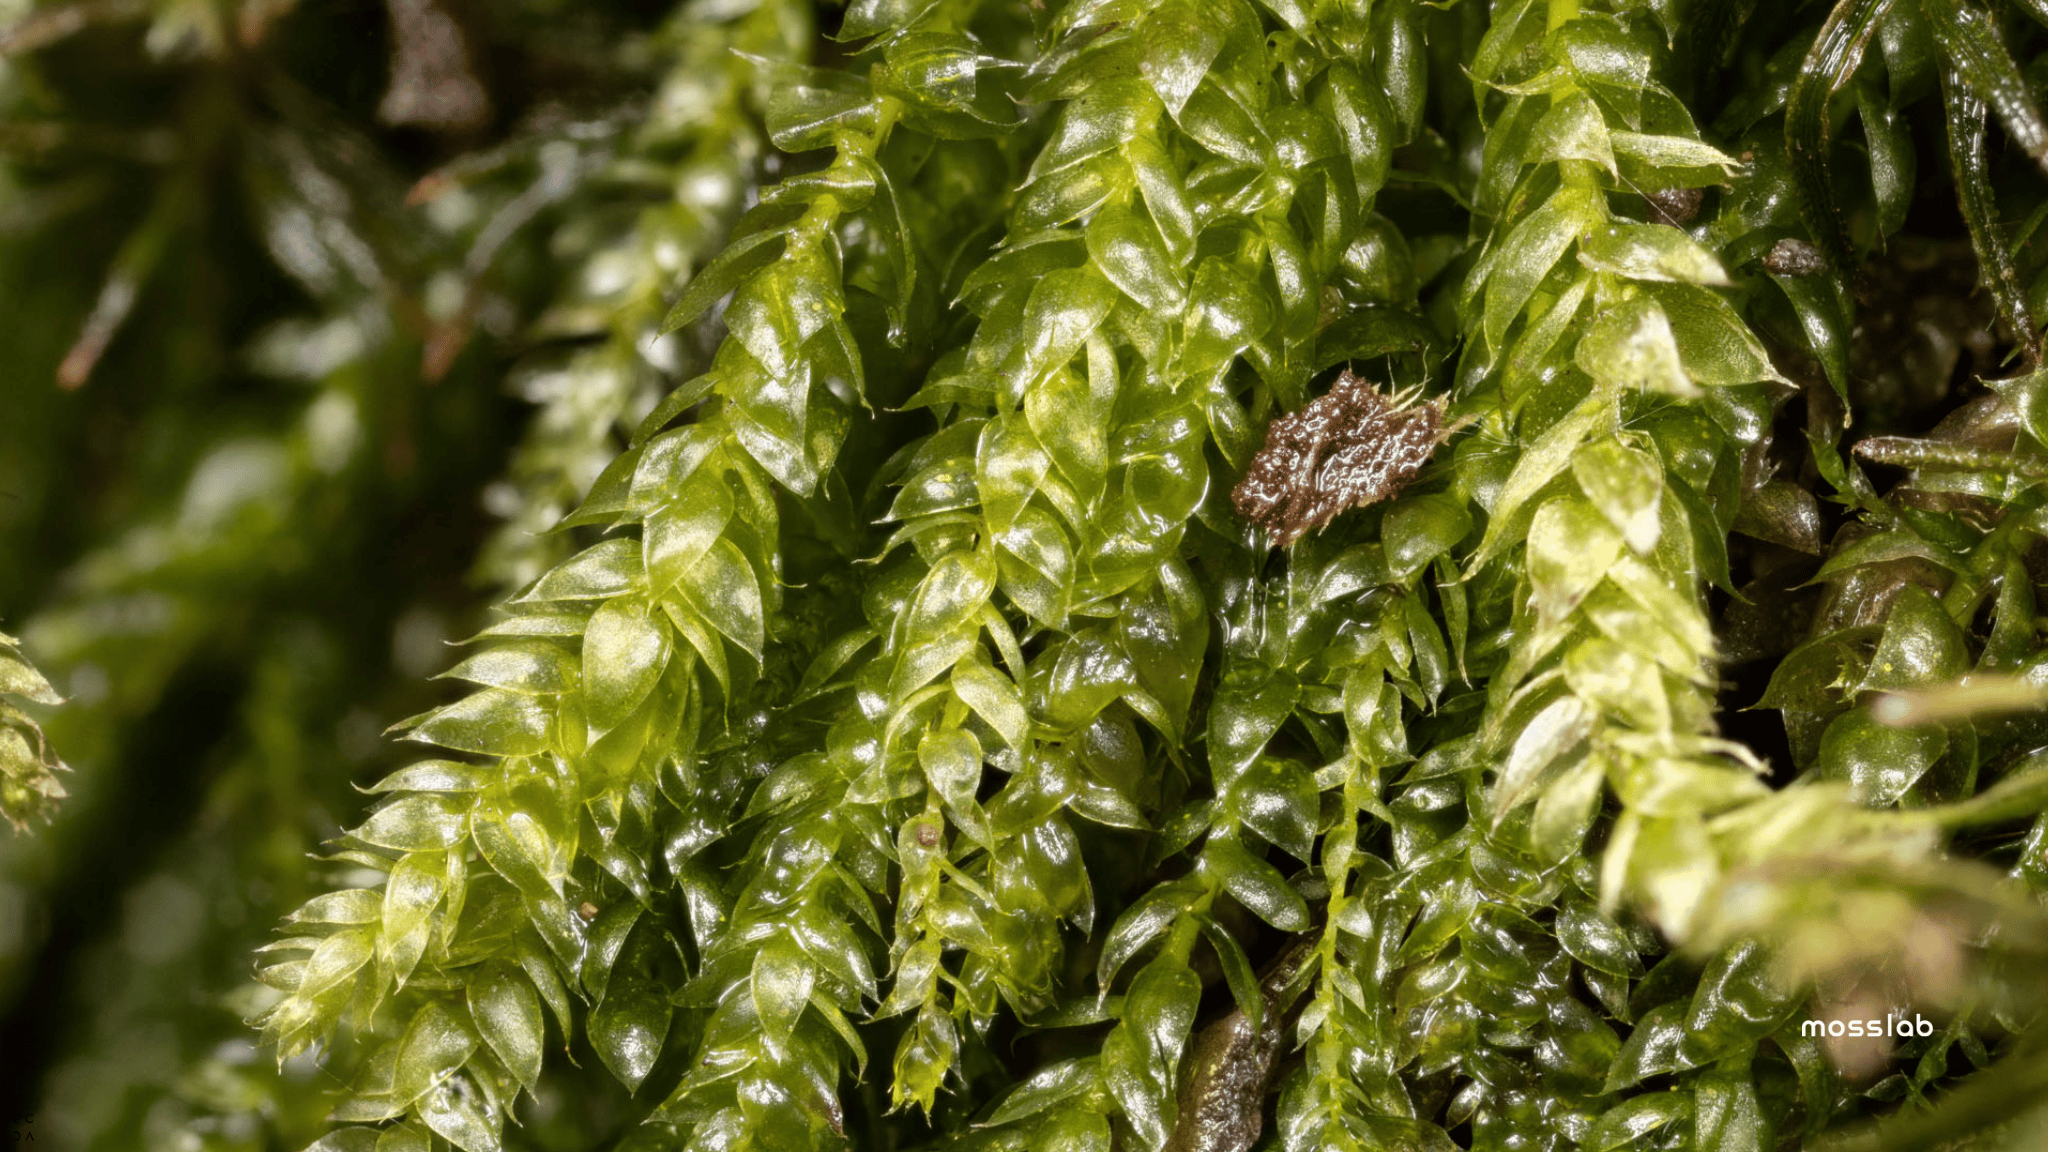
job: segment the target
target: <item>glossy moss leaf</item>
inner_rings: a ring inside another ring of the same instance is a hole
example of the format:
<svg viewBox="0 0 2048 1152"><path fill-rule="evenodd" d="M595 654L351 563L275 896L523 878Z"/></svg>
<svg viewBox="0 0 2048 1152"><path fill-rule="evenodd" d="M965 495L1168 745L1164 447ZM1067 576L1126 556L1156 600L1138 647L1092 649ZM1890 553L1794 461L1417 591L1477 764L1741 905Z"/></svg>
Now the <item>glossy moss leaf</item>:
<svg viewBox="0 0 2048 1152"><path fill-rule="evenodd" d="M652 691L666 665L671 647L669 632L660 619L649 612L646 602L636 597L623 597L608 601L592 616L583 638L584 701L587 718L595 736L619 725Z"/></svg>
<svg viewBox="0 0 2048 1152"><path fill-rule="evenodd" d="M460 663L439 677L461 679L482 685L535 695L556 695L575 688L580 679L575 661L559 646L542 641L516 641L491 645Z"/></svg>
<svg viewBox="0 0 2048 1152"><path fill-rule="evenodd" d="M1566 695L1560 697L1530 719L1516 737L1498 777L1490 803L1496 828L1516 807L1530 798L1531 791L1552 763L1568 753L1589 735L1593 729L1594 715L1577 696Z"/></svg>
<svg viewBox="0 0 2048 1152"><path fill-rule="evenodd" d="M1219 687L1209 715L1209 744L1212 770L1221 786L1246 771L1294 708L1298 698L1298 686L1291 675L1243 667L1230 669Z"/></svg>
<svg viewBox="0 0 2048 1152"><path fill-rule="evenodd" d="M1589 161L1612 174L1615 170L1615 159L1605 119L1592 97L1582 91L1561 93L1536 122L1521 150L1522 163L1567 160Z"/></svg>
<svg viewBox="0 0 2048 1152"><path fill-rule="evenodd" d="M681 296L665 317L659 331L665 334L691 323L720 299L781 256L785 243L785 233L767 230L743 237L726 248L709 264L692 277Z"/></svg>
<svg viewBox="0 0 2048 1152"><path fill-rule="evenodd" d="M1694 1102L1690 1093L1674 1091L1644 1095L1622 1103L1602 1114L1580 1146L1587 1152L1611 1152L1634 1145L1641 1137L1691 1117Z"/></svg>
<svg viewBox="0 0 2048 1152"><path fill-rule="evenodd" d="M1194 903L1197 890L1185 883L1170 882L1156 887L1142 896L1121 914L1105 938L1097 967L1097 981L1101 994L1106 995L1117 972L1144 946L1164 932Z"/></svg>
<svg viewBox="0 0 2048 1152"><path fill-rule="evenodd" d="M1569 496L1547 502L1536 513L1529 527L1527 561L1537 612L1545 621L1561 621L1604 579L1622 553L1623 536L1588 500Z"/></svg>
<svg viewBox="0 0 2048 1152"><path fill-rule="evenodd" d="M1021 750L1026 746L1030 725L1029 716L1015 684L980 659L962 660L954 669L951 684L958 697L997 732L1012 749Z"/></svg>
<svg viewBox="0 0 2048 1152"><path fill-rule="evenodd" d="M552 721L548 706L531 695L488 687L427 715L406 734L406 739L462 751L500 755L528 755L546 749Z"/></svg>
<svg viewBox="0 0 2048 1152"><path fill-rule="evenodd" d="M371 845L403 851L433 851L453 846L466 834L468 823L468 802L431 794L404 796L381 807L350 834Z"/></svg>
<svg viewBox="0 0 2048 1152"><path fill-rule="evenodd" d="M1488 509L1489 521L1477 552L1467 566L1468 574L1477 570L1520 537L1510 534L1510 528L1526 531L1526 521L1518 522L1518 513L1524 512L1527 502L1570 465L1573 455L1582 441L1597 428L1613 419L1612 400L1597 394L1588 397L1524 448Z"/></svg>
<svg viewBox="0 0 2048 1152"><path fill-rule="evenodd" d="M651 593L659 595L678 582L698 562L724 532L735 510L727 485L718 477L700 480L694 477L681 487L682 496L672 504L647 515L643 531L645 561Z"/></svg>
<svg viewBox="0 0 2048 1152"><path fill-rule="evenodd" d="M1822 737L1817 763L1824 776L1848 782L1857 801L1881 808L1898 802L1948 750L1948 737L1938 725L1904 729L1883 725L1861 709L1844 714L1830 724Z"/></svg>
<svg viewBox="0 0 2048 1152"><path fill-rule="evenodd" d="M990 1126L999 1126L1039 1114L1097 1086L1099 1073L1099 1058L1082 1057L1053 1063L1038 1070L1004 1096L986 1120Z"/></svg>
<svg viewBox="0 0 2048 1152"><path fill-rule="evenodd" d="M1104 1084L1145 1147L1156 1150L1164 1146L1173 1120L1172 1087L1179 1056L1193 1023L1201 992L1200 980L1178 957L1160 956L1139 973L1125 999L1122 1021L1103 1044L1102 1065Z"/></svg>
<svg viewBox="0 0 2048 1152"><path fill-rule="evenodd" d="M1601 440L1585 446L1572 457L1572 471L1585 495L1638 555L1645 555L1658 543L1663 482L1662 471L1653 457L1614 440Z"/></svg>
<svg viewBox="0 0 2048 1152"><path fill-rule="evenodd" d="M640 541L631 539L614 539L597 544L558 566L541 578L534 587L517 599L521 601L544 601L606 599L627 590L643 576Z"/></svg>
<svg viewBox="0 0 2048 1152"><path fill-rule="evenodd" d="M1850 324L1834 286L1822 277L1771 273L1771 278L1785 294L1797 315L1811 351L1820 362L1831 386L1846 406L1849 398L1849 368Z"/></svg>
<svg viewBox="0 0 2048 1152"><path fill-rule="evenodd" d="M437 1134L465 1152L498 1152L501 1147L500 1128L494 1116L486 1113L475 1090L452 1077L427 1092L417 1104L417 1113L422 1121Z"/></svg>
<svg viewBox="0 0 2048 1152"><path fill-rule="evenodd" d="M637 1090L660 1057L672 1014L671 1002L666 990L637 972L626 970L628 963L638 963L642 954L658 947L655 935L643 925L628 942L626 962L613 973L601 1000L591 1011L587 1025L588 1038L607 1068L630 1090Z"/></svg>
<svg viewBox="0 0 2048 1152"><path fill-rule="evenodd" d="M1685 1021L1689 1005L1674 1001L1657 1007L1643 1014L1624 1043L1608 1073L1605 1091L1611 1093L1633 1086L1650 1077L1676 1071L1687 1066L1681 1052L1685 1037Z"/></svg>
<svg viewBox="0 0 2048 1152"><path fill-rule="evenodd" d="M544 1029L540 999L530 981L506 968L491 968L472 979L468 986L468 1001L480 1035L519 1083L531 1089L537 1080L542 1065Z"/></svg>
<svg viewBox="0 0 2048 1152"><path fill-rule="evenodd" d="M1200 866L1240 903L1271 925L1283 931L1305 931L1310 921L1306 903L1272 864L1256 857L1235 841L1211 838L1200 857Z"/></svg>
<svg viewBox="0 0 2048 1152"><path fill-rule="evenodd" d="M1168 3L1154 10L1139 28L1139 68L1172 116L1178 117L1223 45L1223 28L1219 22L1188 3Z"/></svg>
<svg viewBox="0 0 2048 1152"><path fill-rule="evenodd" d="M1616 389L1635 389L1685 398L1697 396L1699 391L1686 369L1672 325L1654 298L1639 294L1596 317L1579 342L1575 355L1577 364L1598 383Z"/></svg>
<svg viewBox="0 0 2048 1152"><path fill-rule="evenodd" d="M808 1005L816 980L816 969L800 949L784 943L773 943L756 953L750 980L750 991L757 1016L771 1044L778 1049L786 1045L799 1017Z"/></svg>
<svg viewBox="0 0 2048 1152"><path fill-rule="evenodd" d="M1939 600L1918 584L1905 584L1894 599L1877 647L1858 686L1859 691L1879 690L1888 691L1917 687L1957 677L1969 669L1970 658L1966 640Z"/></svg>
<svg viewBox="0 0 2048 1152"><path fill-rule="evenodd" d="M1718 259L1680 229L1662 224L1613 224L1592 230L1579 247L1579 260L1591 269L1635 280L1722 286L1732 283Z"/></svg>
<svg viewBox="0 0 2048 1152"><path fill-rule="evenodd" d="M1105 318L1118 297L1116 287L1089 268L1055 271L1040 279L1031 289L1020 334L1019 360L1005 375L1014 394L1047 371L1063 365L1081 349L1087 338Z"/></svg>
<svg viewBox="0 0 2048 1152"><path fill-rule="evenodd" d="M1615 976L1634 979L1644 976L1644 969L1636 951L1622 931L1591 902L1581 899L1569 899L1559 908L1556 924L1558 942L1576 959L1588 966Z"/></svg>
<svg viewBox="0 0 2048 1152"><path fill-rule="evenodd" d="M478 1038L467 1020L444 1002L431 1001L413 1017L400 1044L392 1092L395 1101L409 1104L458 1070L478 1045Z"/></svg>
<svg viewBox="0 0 2048 1152"><path fill-rule="evenodd" d="M1605 763L1600 757L1588 755L1564 770L1539 791L1530 822L1530 842L1544 862L1564 862L1579 851L1597 813L1605 785Z"/></svg>
<svg viewBox="0 0 2048 1152"><path fill-rule="evenodd" d="M762 655L765 631L761 593L754 569L731 538L721 538L677 583L675 593L708 624L757 659Z"/></svg>
<svg viewBox="0 0 2048 1152"><path fill-rule="evenodd" d="M1311 862L1320 811L1319 798L1313 774L1305 765L1264 756L1234 782L1224 807L1232 817L1303 862Z"/></svg>
<svg viewBox="0 0 2048 1152"><path fill-rule="evenodd" d="M1683 358L1685 369L1694 381L1704 387L1722 387L1762 381L1782 381L1759 340L1728 301L1713 291L1690 284L1652 284L1644 286L1663 309Z"/></svg>
<svg viewBox="0 0 2048 1152"><path fill-rule="evenodd" d="M1482 266L1486 271L1483 330L1488 347L1499 348L1511 322L1519 315L1539 285L1581 233L1603 219L1606 212L1593 193L1569 187L1556 193L1516 225Z"/></svg>
<svg viewBox="0 0 2048 1152"><path fill-rule="evenodd" d="M1716 955L1701 976L1688 1011L1685 1050L1689 1063L1702 1064L1749 1050L1757 1041L1776 1031L1799 1004L1797 993L1783 985L1778 973L1779 958L1773 950L1752 939L1735 945Z"/></svg>
<svg viewBox="0 0 2048 1152"><path fill-rule="evenodd" d="M1996 110L2002 126L2014 144L2048 171L2048 128L2029 86L2004 43L1997 21L1991 12L1967 0L1950 3L1919 3L1920 15L1961 78L1970 86L1976 98Z"/></svg>
<svg viewBox="0 0 2048 1152"><path fill-rule="evenodd" d="M1152 312L1169 315L1178 312L1188 292L1162 237L1147 216L1128 209L1112 208L1097 214L1086 229L1089 254L1102 274L1135 302Z"/></svg>
<svg viewBox="0 0 2048 1152"><path fill-rule="evenodd" d="M1208 375L1267 332L1272 325L1275 312L1271 300L1234 265L1212 256L1198 265L1190 290L1186 316L1186 341L1182 349L1182 364L1190 375Z"/></svg>
<svg viewBox="0 0 2048 1152"><path fill-rule="evenodd" d="M1397 581L1406 580L1464 539L1471 529L1472 520L1465 502L1445 494L1430 494L1403 499L1389 508L1382 521L1381 539L1384 545L1389 577Z"/></svg>

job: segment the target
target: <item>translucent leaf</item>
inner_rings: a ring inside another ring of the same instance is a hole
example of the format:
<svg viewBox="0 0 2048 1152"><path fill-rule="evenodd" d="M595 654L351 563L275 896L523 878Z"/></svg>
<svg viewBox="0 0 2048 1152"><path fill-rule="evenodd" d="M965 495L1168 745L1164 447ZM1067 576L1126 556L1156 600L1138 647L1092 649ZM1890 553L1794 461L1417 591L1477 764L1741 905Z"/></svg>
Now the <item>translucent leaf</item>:
<svg viewBox="0 0 2048 1152"><path fill-rule="evenodd" d="M1319 795L1312 772L1305 765L1272 757L1263 757L1235 781L1226 801L1226 811L1235 819L1305 863L1310 862L1320 813Z"/></svg>
<svg viewBox="0 0 2048 1152"><path fill-rule="evenodd" d="M1685 1035L1685 1019L1689 1006L1682 1002L1672 1002L1653 1008L1641 1017L1628 1037L1609 1071L1604 1090L1610 1094L1632 1086L1650 1077L1679 1070L1687 1066L1681 1053Z"/></svg>
<svg viewBox="0 0 2048 1152"><path fill-rule="evenodd" d="M1892 602L1878 645L1857 691L1906 689L1952 679L1968 671L1970 660L1967 642L1940 601L1919 584L1904 584Z"/></svg>
<svg viewBox="0 0 2048 1152"><path fill-rule="evenodd" d="M1693 1104L1691 1093L1683 1092L1665 1092L1649 1094L1627 1101L1602 1114L1580 1146L1586 1152L1610 1152L1633 1144L1643 1136L1691 1116Z"/></svg>
<svg viewBox="0 0 2048 1152"><path fill-rule="evenodd" d="M584 703L593 738L616 727L645 699L661 676L669 657L671 642L667 628L649 612L645 600L638 597L621 597L606 602L592 617L583 637Z"/></svg>
<svg viewBox="0 0 2048 1152"><path fill-rule="evenodd" d="M1388 509L1383 519L1381 534L1389 576L1395 581L1405 581L1462 540L1471 531L1472 521L1465 502L1447 494L1429 494L1402 499Z"/></svg>
<svg viewBox="0 0 2048 1152"><path fill-rule="evenodd" d="M757 1015L772 1046L779 1051L787 1045L797 1020L808 1005L815 983L816 969L800 949L778 940L769 944L756 953L750 981L750 991Z"/></svg>
<svg viewBox="0 0 2048 1152"><path fill-rule="evenodd" d="M429 714L406 734L406 739L461 751L508 756L534 754L547 748L552 724L552 711L534 696L489 687Z"/></svg>
<svg viewBox="0 0 2048 1152"><path fill-rule="evenodd" d="M574 689L580 681L575 663L560 646L542 641L516 641L493 645L464 660L453 668L440 674L440 678L457 678L479 684L528 694L553 695Z"/></svg>
<svg viewBox="0 0 2048 1152"><path fill-rule="evenodd" d="M1616 389L1634 389L1686 398L1700 394L1686 370L1671 323L1655 299L1640 294L1595 317L1578 344L1575 355L1578 365L1598 383Z"/></svg>
<svg viewBox="0 0 2048 1152"><path fill-rule="evenodd" d="M676 594L705 621L758 660L764 651L765 625L761 593L754 569L733 539L721 537L676 584Z"/></svg>
<svg viewBox="0 0 2048 1152"><path fill-rule="evenodd" d="M393 1098L401 1104L409 1104L460 1069L479 1042L468 1021L442 1001L430 1002L413 1017L399 1046L399 1054L393 1084Z"/></svg>
<svg viewBox="0 0 2048 1152"><path fill-rule="evenodd" d="M1548 623L1564 620L1605 577L1622 553L1623 535L1588 501L1574 496L1548 501L1537 512L1530 525L1528 539L1528 571L1539 617Z"/></svg>
<svg viewBox="0 0 2048 1152"><path fill-rule="evenodd" d="M543 1056L543 1020L539 996L529 981L505 967L491 967L483 971L468 984L469 1005L481 1037L520 1083L531 1089L537 1081Z"/></svg>
<svg viewBox="0 0 2048 1152"><path fill-rule="evenodd" d="M557 566L541 578L534 587L518 598L517 602L605 599L625 591L642 578L641 543L632 539L613 539L597 544Z"/></svg>
<svg viewBox="0 0 2048 1152"><path fill-rule="evenodd" d="M1900 729L1881 724L1864 711L1856 710L1836 718L1823 733L1817 758L1818 769L1826 777L1849 782L1854 799L1869 806L1882 807L1897 803L1948 750L1948 738L1939 724Z"/></svg>
<svg viewBox="0 0 2048 1152"><path fill-rule="evenodd" d="M1499 775L1490 804L1496 828L1516 806L1530 798L1530 790L1549 766L1587 738L1593 729L1594 715L1578 697L1564 694L1533 716L1517 735Z"/></svg>
<svg viewBox="0 0 2048 1152"><path fill-rule="evenodd" d="M432 851L447 848L460 841L467 831L469 802L465 800L429 794L403 796L381 807L350 834L374 846L404 851Z"/></svg>
<svg viewBox="0 0 2048 1152"><path fill-rule="evenodd" d="M1489 348L1499 348L1510 324L1521 312L1540 283L1583 231L1605 217L1604 207L1593 192L1570 187L1557 192L1514 226L1496 250L1487 256L1483 324L1484 337Z"/></svg>
<svg viewBox="0 0 2048 1152"><path fill-rule="evenodd" d="M1599 440L1585 446L1572 457L1572 470L1586 496L1638 555L1647 555L1658 541L1663 480L1662 470L1657 461L1645 453L1614 440Z"/></svg>
<svg viewBox="0 0 2048 1152"><path fill-rule="evenodd" d="M1225 891L1262 919L1283 931L1304 931L1310 926L1307 904L1273 865L1254 856L1236 841L1213 838L1206 845L1200 859L1201 866L1221 884Z"/></svg>
<svg viewBox="0 0 2048 1152"><path fill-rule="evenodd" d="M1574 958L1589 967L1617 976L1634 979L1644 976L1644 969L1636 951L1619 927L1602 914L1590 901L1575 898L1566 900L1559 908L1556 923L1557 940Z"/></svg>
<svg viewBox="0 0 2048 1152"><path fill-rule="evenodd" d="M1579 260L1595 270L1635 280L1725 286L1731 283L1719 260L1680 229L1662 224L1614 224L1592 230L1580 245Z"/></svg>
<svg viewBox="0 0 2048 1152"><path fill-rule="evenodd" d="M1153 11L1139 30L1139 68L1172 115L1177 118L1214 60L1223 43L1220 21L1184 3L1168 3Z"/></svg>

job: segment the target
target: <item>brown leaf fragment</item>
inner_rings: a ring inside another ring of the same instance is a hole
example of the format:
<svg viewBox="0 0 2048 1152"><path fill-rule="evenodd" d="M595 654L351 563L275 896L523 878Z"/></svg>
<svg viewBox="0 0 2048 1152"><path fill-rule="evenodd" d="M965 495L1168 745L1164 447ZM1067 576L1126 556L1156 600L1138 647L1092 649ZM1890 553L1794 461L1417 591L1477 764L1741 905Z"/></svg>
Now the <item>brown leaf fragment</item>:
<svg viewBox="0 0 2048 1152"><path fill-rule="evenodd" d="M1293 414L1275 419L1268 428L1266 441L1232 494L1236 509L1251 522L1271 531L1275 546L1287 546L1311 529L1322 529L1343 511L1393 497L1424 467L1444 436L1442 401L1433 401L1417 407L1396 408L1368 382L1346 370L1326 393Z"/></svg>

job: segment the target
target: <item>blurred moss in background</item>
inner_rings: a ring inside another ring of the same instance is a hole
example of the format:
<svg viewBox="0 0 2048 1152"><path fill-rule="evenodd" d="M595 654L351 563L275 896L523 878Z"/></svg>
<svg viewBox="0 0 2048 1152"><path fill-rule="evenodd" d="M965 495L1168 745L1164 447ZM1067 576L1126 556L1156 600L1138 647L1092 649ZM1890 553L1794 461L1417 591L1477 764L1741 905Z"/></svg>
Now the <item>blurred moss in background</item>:
<svg viewBox="0 0 2048 1152"><path fill-rule="evenodd" d="M394 766L383 726L451 696L430 680L491 593L526 581L558 557L546 529L585 488L696 350L638 339L679 276L717 241L742 203L760 152L734 47L770 54L808 28L808 9L736 23L715 38L663 1L95 0L47 5L0 2L0 300L0 628L19 635L66 705L28 705L63 761L61 820L0 841L0 1123L40 1146L108 1149L305 1147L325 1129L324 1084L305 1058L279 1069L243 1021L257 1006L249 959L282 914L344 876L309 856L361 807L364 786Z"/></svg>

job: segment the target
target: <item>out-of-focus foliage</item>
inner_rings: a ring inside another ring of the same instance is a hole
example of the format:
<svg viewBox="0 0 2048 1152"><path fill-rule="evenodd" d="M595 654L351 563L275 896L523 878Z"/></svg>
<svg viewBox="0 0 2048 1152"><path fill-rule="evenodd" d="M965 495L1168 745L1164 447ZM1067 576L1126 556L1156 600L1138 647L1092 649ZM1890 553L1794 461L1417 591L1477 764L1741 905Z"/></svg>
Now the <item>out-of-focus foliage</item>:
<svg viewBox="0 0 2048 1152"><path fill-rule="evenodd" d="M0 339L31 382L8 438L7 602L35 605L17 629L70 698L38 717L79 770L55 826L9 845L11 1026L44 1053L40 1122L77 1147L896 1149L1091 1152L2035 1148L2048 1061L2033 1020L2048 1003L2048 655L2035 596L2048 569L2048 381L2036 318L2048 312L2047 7L1930 0L1762 6L1737 0L1052 0L557 6L391 0L386 14L252 1L38 7L3 36L15 235L0 264L54 319ZM7 769L10 820L58 795L39 728L6 714L33 756ZM1420 417L1334 428L1376 404L1325 398L1344 368ZM1896 1013L1931 1020L1929 1035L1860 1034ZM1230 494L1251 469L1265 504L1254 525ZM393 726L427 758L395 761L373 733ZM24 697L57 701L10 646Z"/></svg>

